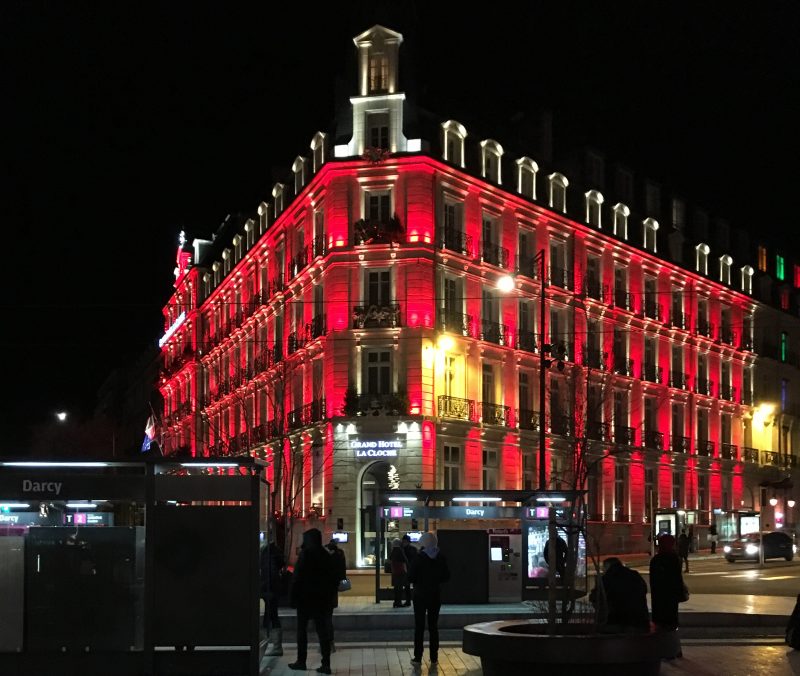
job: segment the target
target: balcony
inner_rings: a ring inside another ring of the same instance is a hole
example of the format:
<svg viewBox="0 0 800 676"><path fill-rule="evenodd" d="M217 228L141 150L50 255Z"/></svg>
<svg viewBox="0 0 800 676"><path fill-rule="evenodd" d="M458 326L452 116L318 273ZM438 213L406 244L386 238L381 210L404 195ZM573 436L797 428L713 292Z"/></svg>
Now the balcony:
<svg viewBox="0 0 800 676"><path fill-rule="evenodd" d="M363 393L358 396L358 409L354 415L367 416L394 415L406 415L408 411L408 402L406 394L402 392L377 394L373 393Z"/></svg>
<svg viewBox="0 0 800 676"><path fill-rule="evenodd" d="M734 444L726 443L721 443L721 458L728 460L738 460L738 446Z"/></svg>
<svg viewBox="0 0 800 676"><path fill-rule="evenodd" d="M769 465L773 466L780 467L782 463L781 462L780 453L773 451L761 451L761 463L764 465Z"/></svg>
<svg viewBox="0 0 800 676"><path fill-rule="evenodd" d="M536 334L530 331L526 331L520 330L517 335L517 349L533 353L537 352Z"/></svg>
<svg viewBox="0 0 800 676"><path fill-rule="evenodd" d="M568 290L572 290L573 286L572 271L562 268L551 266L549 275L550 283L553 286L560 287Z"/></svg>
<svg viewBox="0 0 800 676"><path fill-rule="evenodd" d="M675 328L683 329L687 329L688 325L688 319L686 314L681 311L673 310L670 317L670 325Z"/></svg>
<svg viewBox="0 0 800 676"><path fill-rule="evenodd" d="M680 371L674 371L670 370L670 380L669 382L670 386L674 388L687 389L688 383L688 378L687 374Z"/></svg>
<svg viewBox="0 0 800 676"><path fill-rule="evenodd" d="M688 453L690 445L690 439L684 436L672 435L670 439L670 450L674 453L679 453L684 454Z"/></svg>
<svg viewBox="0 0 800 676"><path fill-rule="evenodd" d="M743 335L740 341L740 345L739 346L741 350L748 351L754 351L754 343L752 337Z"/></svg>
<svg viewBox="0 0 800 676"><path fill-rule="evenodd" d="M498 267L505 268L509 268L509 254L508 249L491 243L484 242L482 246L482 258L483 262L491 264Z"/></svg>
<svg viewBox="0 0 800 676"><path fill-rule="evenodd" d="M793 455L785 455L783 459L785 468L793 468L797 467L797 456Z"/></svg>
<svg viewBox="0 0 800 676"><path fill-rule="evenodd" d="M754 405L754 399L753 394L751 389L747 388L742 390L740 399L740 403L747 405Z"/></svg>
<svg viewBox="0 0 800 676"><path fill-rule="evenodd" d="M710 458L714 456L715 445L714 441L698 439L696 442L696 451L698 456L706 457Z"/></svg>
<svg viewBox="0 0 800 676"><path fill-rule="evenodd" d="M758 463L759 461L759 453L758 449L750 447L743 447L742 452L742 458L745 462Z"/></svg>
<svg viewBox="0 0 800 676"><path fill-rule="evenodd" d="M540 415L538 411L526 409L519 409L517 421L520 430L539 431L539 427Z"/></svg>
<svg viewBox="0 0 800 676"><path fill-rule="evenodd" d="M282 274L280 274L270 279L269 283L269 287L270 295L284 291L286 287L284 278Z"/></svg>
<svg viewBox="0 0 800 676"><path fill-rule="evenodd" d="M438 396L438 412L440 417L444 417L470 421L475 419L475 401L444 395Z"/></svg>
<svg viewBox="0 0 800 676"><path fill-rule="evenodd" d="M300 330L290 333L287 339L287 353L290 355L303 348L309 341L304 329L300 329Z"/></svg>
<svg viewBox="0 0 800 676"><path fill-rule="evenodd" d="M606 353L604 353L600 350L586 347L583 349L582 360L582 364L585 366L590 368L605 369Z"/></svg>
<svg viewBox="0 0 800 676"><path fill-rule="evenodd" d="M695 382L695 392L702 395L709 396L714 396L714 383L706 378L697 378Z"/></svg>
<svg viewBox="0 0 800 676"><path fill-rule="evenodd" d="M661 451L664 449L664 434L660 432L651 430L646 430L644 436L644 446L649 449Z"/></svg>
<svg viewBox="0 0 800 676"><path fill-rule="evenodd" d="M313 258L322 257L326 255L327 251L327 247L324 238L315 239L313 243Z"/></svg>
<svg viewBox="0 0 800 676"><path fill-rule="evenodd" d="M279 346L278 345L265 349L256 355L254 362L254 371L257 373L268 370L282 361L282 354Z"/></svg>
<svg viewBox="0 0 800 676"><path fill-rule="evenodd" d="M310 323L306 325L306 329L309 334L310 339L313 340L326 334L326 319L324 315L316 315Z"/></svg>
<svg viewBox="0 0 800 676"><path fill-rule="evenodd" d="M473 258L473 236L467 235L462 231L451 228L445 228L442 232L439 243L440 248L449 250L465 256L469 258Z"/></svg>
<svg viewBox="0 0 800 676"><path fill-rule="evenodd" d="M487 424L501 426L510 426L510 407L492 403L482 402L480 405L482 419L482 423Z"/></svg>
<svg viewBox="0 0 800 676"><path fill-rule="evenodd" d="M586 429L587 438L592 440L601 441L610 441L610 425L606 422L591 420L587 422Z"/></svg>
<svg viewBox="0 0 800 676"><path fill-rule="evenodd" d="M287 416L287 424L289 429L293 430L313 424L324 420L326 416L326 403L324 398L320 398L289 412Z"/></svg>
<svg viewBox="0 0 800 676"><path fill-rule="evenodd" d="M649 382L658 383L663 383L663 371L662 367L651 364L643 364L641 368L641 379Z"/></svg>
<svg viewBox="0 0 800 676"><path fill-rule="evenodd" d="M571 420L569 416L561 414L550 415L550 433L567 437L571 436Z"/></svg>
<svg viewBox="0 0 800 676"><path fill-rule="evenodd" d="M704 336L713 339L714 335L714 325L705 318L700 317L697 321L696 331L697 335Z"/></svg>
<svg viewBox="0 0 800 676"><path fill-rule="evenodd" d="M619 355L614 355L614 372L620 375L631 376L632 378L634 371L634 363L632 359Z"/></svg>
<svg viewBox="0 0 800 676"><path fill-rule="evenodd" d="M634 308L634 301L633 294L621 289L615 289L614 294L614 303L615 307L628 311L633 312Z"/></svg>
<svg viewBox="0 0 800 676"><path fill-rule="evenodd" d="M481 320L481 330L480 339L485 341L494 343L500 345L506 345L507 343L508 328L506 325L486 320Z"/></svg>
<svg viewBox="0 0 800 676"><path fill-rule="evenodd" d="M539 279L539 264L534 256L518 256L516 258L516 273L520 274L532 279Z"/></svg>
<svg viewBox="0 0 800 676"><path fill-rule="evenodd" d="M661 306L655 300L649 299L645 299L643 303L643 313L646 318L662 321L662 313Z"/></svg>
<svg viewBox="0 0 800 676"><path fill-rule="evenodd" d="M719 337L720 342L727 344L732 346L736 344L736 335L734 331L728 326L722 326L720 330Z"/></svg>
<svg viewBox="0 0 800 676"><path fill-rule="evenodd" d="M720 393L719 395L720 399L731 401L736 401L736 389L729 384L722 384L720 387Z"/></svg>
<svg viewBox="0 0 800 676"><path fill-rule="evenodd" d="M616 425L614 428L614 442L619 445L634 446L636 445L636 429L629 426Z"/></svg>
<svg viewBox="0 0 800 676"><path fill-rule="evenodd" d="M296 277L308 265L311 251L309 246L304 246L289 260L289 272L290 278Z"/></svg>
<svg viewBox="0 0 800 676"><path fill-rule="evenodd" d="M406 243L406 238L405 231L397 215L388 219L361 219L354 224L354 245L358 246L378 244L388 244L393 245Z"/></svg>
<svg viewBox="0 0 800 676"><path fill-rule="evenodd" d="M382 305L374 304L367 306L355 306L353 309L353 328L358 329L383 328L395 328L400 326L400 304L388 304Z"/></svg>
<svg viewBox="0 0 800 676"><path fill-rule="evenodd" d="M603 302L607 295L607 288L603 285L601 283L599 279L594 279L590 278L585 280L584 285L584 293L587 298L591 298Z"/></svg>
<svg viewBox="0 0 800 676"><path fill-rule="evenodd" d="M439 319L442 330L458 333L464 336L472 336L473 317L467 314L451 312L445 309L440 311Z"/></svg>

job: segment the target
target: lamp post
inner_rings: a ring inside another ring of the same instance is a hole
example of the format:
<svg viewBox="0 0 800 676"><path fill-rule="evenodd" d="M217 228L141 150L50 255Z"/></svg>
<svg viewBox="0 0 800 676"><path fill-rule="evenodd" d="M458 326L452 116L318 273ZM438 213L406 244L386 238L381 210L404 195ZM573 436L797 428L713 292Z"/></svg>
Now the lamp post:
<svg viewBox="0 0 800 676"><path fill-rule="evenodd" d="M545 291L546 285L545 250L541 249L534 258L534 263L539 266L541 283L540 300L540 340L539 353L540 357L539 380L539 399L540 403L538 477L539 481L539 491L547 490L545 469L546 449L545 409L546 405L546 376L545 369L550 366L550 361L545 358L545 345L546 337L545 330L546 296Z"/></svg>

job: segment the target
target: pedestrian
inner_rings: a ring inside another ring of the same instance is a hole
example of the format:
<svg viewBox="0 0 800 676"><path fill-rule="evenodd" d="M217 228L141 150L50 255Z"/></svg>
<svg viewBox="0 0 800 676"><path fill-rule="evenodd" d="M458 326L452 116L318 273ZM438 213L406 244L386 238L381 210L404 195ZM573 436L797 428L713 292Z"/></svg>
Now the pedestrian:
<svg viewBox="0 0 800 676"><path fill-rule="evenodd" d="M408 562L409 568L410 568L411 563L418 553L416 547L411 543L411 539L409 535L405 534L402 539L402 548ZM410 583L407 578L405 586L405 598L404 607L411 607L412 592L412 588Z"/></svg>
<svg viewBox="0 0 800 676"><path fill-rule="evenodd" d="M394 591L394 600L393 607L398 608L403 607L402 598L403 591L408 584L408 561L403 551L401 539L393 539L389 560L390 564L391 580Z"/></svg>
<svg viewBox="0 0 800 676"><path fill-rule="evenodd" d="M439 549L436 536L431 533L424 533L420 539L420 551L411 563L409 579L413 586L414 626L414 654L410 664L415 667L420 667L422 661L425 624L427 616L430 645L430 658L431 668L438 664L439 635L438 630L438 618L441 606L441 585L449 580L450 574L446 559Z"/></svg>
<svg viewBox="0 0 800 676"><path fill-rule="evenodd" d="M309 619L314 621L322 656L322 663L317 672L325 674L331 674L330 659L330 640L331 633L329 622L338 584L336 568L332 556L322 547L322 534L318 529L313 528L303 532L303 543L294 571L293 582L290 592L290 605L297 610L297 660L287 666L293 670L306 670L308 636L307 631Z"/></svg>
<svg viewBox="0 0 800 676"><path fill-rule="evenodd" d="M278 611L279 598L281 590L282 571L285 567L285 558L283 552L277 544L274 537L274 532L270 532L269 542L262 548L260 561L262 593L265 607L262 625L263 629L269 632L269 647L265 654L267 656L283 656L282 639L282 629Z"/></svg>
<svg viewBox="0 0 800 676"><path fill-rule="evenodd" d="M648 631L650 623L650 619L647 604L647 585L642 576L636 571L625 566L619 558L611 557L604 560L603 565L604 572L600 580L604 594L607 611L606 627L615 631ZM601 602L597 597L597 588L590 594L590 600L596 605Z"/></svg>
<svg viewBox="0 0 800 676"><path fill-rule="evenodd" d="M686 596L687 592L681 573L681 562L675 551L675 538L670 535L661 535L658 542L658 553L651 559L649 568L652 615L652 619L658 630L668 631L678 629L678 605ZM681 657L682 653L679 646L677 657Z"/></svg>
<svg viewBox="0 0 800 676"><path fill-rule="evenodd" d="M555 548L556 558L555 567L557 575L563 580L565 575L568 555L568 546L565 540L561 537L557 535L555 542ZM544 553L544 558L546 563L550 566L550 549L551 541L549 538L545 544Z"/></svg>
<svg viewBox="0 0 800 676"><path fill-rule="evenodd" d="M689 564L688 560L691 542L690 538L687 534L685 529L682 529L677 541L677 551L680 558L684 565L684 572L689 572Z"/></svg>
<svg viewBox="0 0 800 676"><path fill-rule="evenodd" d="M336 652L334 637L333 620L333 612L334 608L338 608L338 585L347 578L347 569L346 558L343 550L339 548L336 540L332 539L326 547L332 557L337 581L337 587L334 593L334 599L330 613L328 625L330 641L330 649L332 654Z"/></svg>
<svg viewBox="0 0 800 676"><path fill-rule="evenodd" d="M717 529L715 524L710 524L708 531L708 538L710 545L710 553L715 554L716 552L718 537Z"/></svg>

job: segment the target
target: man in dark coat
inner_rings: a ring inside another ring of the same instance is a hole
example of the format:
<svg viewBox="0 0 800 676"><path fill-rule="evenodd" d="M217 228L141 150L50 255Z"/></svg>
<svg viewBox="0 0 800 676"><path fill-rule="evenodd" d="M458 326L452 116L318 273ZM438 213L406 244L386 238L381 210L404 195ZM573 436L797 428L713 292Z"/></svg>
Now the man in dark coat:
<svg viewBox="0 0 800 676"><path fill-rule="evenodd" d="M440 553L436 536L431 533L424 533L420 539L420 551L410 563L409 581L414 584L413 597L415 628L414 639L414 655L411 661L412 666L419 667L422 659L425 624L427 618L430 641L430 662L432 667L438 664L439 637L438 628L438 618L441 606L441 585L450 579L450 572L445 557Z"/></svg>
<svg viewBox="0 0 800 676"><path fill-rule="evenodd" d="M682 529L677 541L677 548L678 554L684 565L684 572L689 572L689 567L688 558L691 547L691 538L687 534L685 529Z"/></svg>
<svg viewBox="0 0 800 676"><path fill-rule="evenodd" d="M306 670L307 646L308 640L307 629L308 621L313 619L320 644L322 656L322 665L316 670L320 673L330 674L330 629L328 625L338 584L337 573L333 557L322 547L322 533L313 527L304 533L301 552L294 570L293 581L290 593L290 603L297 611L297 660L287 666L294 670Z"/></svg>
<svg viewBox="0 0 800 676"><path fill-rule="evenodd" d="M607 625L617 627L623 630L648 630L650 623L646 596L647 592L647 584L639 573L627 567L617 557L610 557L603 562L604 571L601 580L608 610Z"/></svg>
<svg viewBox="0 0 800 676"><path fill-rule="evenodd" d="M332 539L326 547L332 558L334 566L335 576L337 580L337 589L335 590L333 602L329 617L328 627L330 635L331 654L336 652L333 627L333 609L338 607L338 583L347 578L347 571L346 558L343 550L338 547L337 541Z"/></svg>
<svg viewBox="0 0 800 676"><path fill-rule="evenodd" d="M650 560L650 583L652 614L652 618L658 629L665 630L675 630L678 626L678 605L684 593L684 585L681 570L681 562L675 551L675 538L670 535L660 535L658 543L658 553ZM683 655L679 649L677 656Z"/></svg>
<svg viewBox="0 0 800 676"><path fill-rule="evenodd" d="M283 553L274 540L274 535L271 534L270 541L261 551L261 559L260 563L261 571L262 597L265 603L265 610L262 625L265 630L269 630L269 642L271 646L264 655L268 656L283 656L282 641L282 629L278 612L281 578L281 572L285 566L285 559Z"/></svg>
<svg viewBox="0 0 800 676"><path fill-rule="evenodd" d="M418 553L416 547L411 542L410 536L407 534L402 537L402 550L408 562L409 568L410 568L411 563ZM412 598L412 590L410 582L406 581L405 588L405 599L404 607L410 607Z"/></svg>

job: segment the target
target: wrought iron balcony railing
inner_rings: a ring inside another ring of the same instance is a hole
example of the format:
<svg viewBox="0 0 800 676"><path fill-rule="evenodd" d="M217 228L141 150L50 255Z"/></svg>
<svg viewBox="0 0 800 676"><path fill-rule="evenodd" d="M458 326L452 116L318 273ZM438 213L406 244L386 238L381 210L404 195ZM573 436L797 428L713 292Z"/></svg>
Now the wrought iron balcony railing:
<svg viewBox="0 0 800 676"><path fill-rule="evenodd" d="M681 329L686 329L688 325L687 320L687 316L684 312L673 309L670 318L670 326Z"/></svg>
<svg viewBox="0 0 800 676"><path fill-rule="evenodd" d="M780 455L778 452L772 451L762 451L761 456L761 464L765 465L769 465L778 467L781 466Z"/></svg>
<svg viewBox="0 0 800 676"><path fill-rule="evenodd" d="M634 312L634 295L627 291L619 289L615 289L614 294L614 303L615 307L628 311Z"/></svg>
<svg viewBox="0 0 800 676"><path fill-rule="evenodd" d="M310 257L311 251L309 246L304 246L297 251L297 253L289 260L289 274L290 278L293 278L299 274L308 265Z"/></svg>
<svg viewBox="0 0 800 676"><path fill-rule="evenodd" d="M604 369L606 365L605 363L607 355L598 349L586 347L583 349L582 360L582 364L587 367L593 368Z"/></svg>
<svg viewBox="0 0 800 676"><path fill-rule="evenodd" d="M507 343L508 328L506 325L491 321L485 320L481 320L481 330L480 339L485 341L494 343L500 345L506 345Z"/></svg>
<svg viewBox="0 0 800 676"><path fill-rule="evenodd" d="M498 267L507 268L509 267L509 254L508 249L491 243L484 242L482 246L482 258L484 262L494 265Z"/></svg>
<svg viewBox="0 0 800 676"><path fill-rule="evenodd" d="M327 250L327 246L324 238L314 239L313 246L313 258L326 256Z"/></svg>
<svg viewBox="0 0 800 676"><path fill-rule="evenodd" d="M287 424L289 429L295 430L324 420L326 416L326 403L324 398L320 398L302 406L289 411L287 418Z"/></svg>
<svg viewBox="0 0 800 676"><path fill-rule="evenodd" d="M714 441L699 439L696 442L696 451L698 456L709 457L713 457L714 455L715 445Z"/></svg>
<svg viewBox="0 0 800 676"><path fill-rule="evenodd" d="M408 412L408 399L404 392L394 392L392 393L363 393L358 396L358 409L354 414L364 416L397 415L406 415Z"/></svg>
<svg viewBox="0 0 800 676"><path fill-rule="evenodd" d="M551 433L563 436L570 437L572 434L572 422L570 416L561 414L550 415L550 429Z"/></svg>
<svg viewBox="0 0 800 676"><path fill-rule="evenodd" d="M636 446L636 429L630 426L616 425L614 428L614 442L619 445Z"/></svg>
<svg viewBox="0 0 800 676"><path fill-rule="evenodd" d="M584 293L586 297L594 299L603 302L607 296L607 287L601 284L600 279L588 278L584 282Z"/></svg>
<svg viewBox="0 0 800 676"><path fill-rule="evenodd" d="M686 373L679 371L670 370L670 381L669 383L671 387L685 389L688 387L688 377Z"/></svg>
<svg viewBox="0 0 800 676"><path fill-rule="evenodd" d="M311 322L307 326L307 331L309 334L311 340L325 335L326 331L326 320L325 316L321 314L314 317Z"/></svg>
<svg viewBox="0 0 800 676"><path fill-rule="evenodd" d="M622 355L614 355L614 372L620 375L633 376L634 370L634 364L633 360Z"/></svg>
<svg viewBox="0 0 800 676"><path fill-rule="evenodd" d="M720 389L719 398L730 401L736 401L736 389L729 384L722 383Z"/></svg>
<svg viewBox="0 0 800 676"><path fill-rule="evenodd" d="M539 264L534 256L518 256L516 258L516 264L515 266L517 274L520 274L532 279L539 279L539 271L540 267Z"/></svg>
<svg viewBox="0 0 800 676"><path fill-rule="evenodd" d="M569 290L572 290L573 286L572 271L567 269L551 266L549 271L550 283L551 285Z"/></svg>
<svg viewBox="0 0 800 676"><path fill-rule="evenodd" d="M440 417L452 418L471 421L475 419L475 404L474 400L465 399L444 395L438 396L438 412Z"/></svg>
<svg viewBox="0 0 800 676"><path fill-rule="evenodd" d="M734 444L726 443L721 443L721 458L728 460L738 460L738 446Z"/></svg>
<svg viewBox="0 0 800 676"><path fill-rule="evenodd" d="M591 420L587 422L586 429L587 438L592 440L603 441L610 441L610 426L608 422Z"/></svg>
<svg viewBox="0 0 800 676"><path fill-rule="evenodd" d="M353 327L358 329L373 328L395 328L400 326L400 304L373 304L368 306L355 306L353 309Z"/></svg>
<svg viewBox="0 0 800 676"><path fill-rule="evenodd" d="M730 326L725 326L723 325L720 330L719 335L719 340L723 343L730 345L735 345L737 336Z"/></svg>
<svg viewBox="0 0 800 676"><path fill-rule="evenodd" d="M689 452L690 444L690 440L688 437L677 435L672 435L670 441L671 441L670 448L673 453L680 453L685 454Z"/></svg>
<svg viewBox="0 0 800 676"><path fill-rule="evenodd" d="M752 337L748 336L742 335L739 346L741 350L749 351L753 351L754 347L754 343Z"/></svg>
<svg viewBox="0 0 800 676"><path fill-rule="evenodd" d="M441 233L439 243L440 248L456 252L469 258L473 258L473 239L471 235L467 235L462 231L452 228L444 228Z"/></svg>
<svg viewBox="0 0 800 676"><path fill-rule="evenodd" d="M742 452L742 458L745 462L758 463L759 461L759 453L758 449L750 447L743 447Z"/></svg>
<svg viewBox="0 0 800 676"><path fill-rule="evenodd" d="M406 241L406 233L398 217L396 216L386 219L361 219L354 224L354 245L357 246L377 244L404 244Z"/></svg>
<svg viewBox="0 0 800 676"><path fill-rule="evenodd" d="M660 321L662 320L662 310L661 305L652 299L645 299L643 303L643 313L645 317Z"/></svg>
<svg viewBox="0 0 800 676"><path fill-rule="evenodd" d="M654 364L643 364L641 368L641 379L644 380L655 383L663 383L663 368Z"/></svg>
<svg viewBox="0 0 800 676"><path fill-rule="evenodd" d="M700 317L697 321L696 330L696 334L703 336L714 339L714 325L705 318Z"/></svg>
<svg viewBox="0 0 800 676"><path fill-rule="evenodd" d="M695 389L696 393L703 395L709 396L713 396L714 392L714 383L710 380L706 378L697 378L695 381Z"/></svg>
<svg viewBox="0 0 800 676"><path fill-rule="evenodd" d="M467 314L452 312L446 309L442 309L439 314L439 320L442 330L458 333L464 336L473 336L473 317Z"/></svg>
<svg viewBox="0 0 800 676"><path fill-rule="evenodd" d="M520 330L517 335L517 349L533 353L537 352L536 334L530 331Z"/></svg>
<svg viewBox="0 0 800 676"><path fill-rule="evenodd" d="M644 436L644 444L646 448L662 451L664 448L664 433L652 430L646 430Z"/></svg>
<svg viewBox="0 0 800 676"><path fill-rule="evenodd" d="M539 431L540 415L538 411L527 409L518 409L517 422L520 430Z"/></svg>
<svg viewBox="0 0 800 676"><path fill-rule="evenodd" d="M480 402L482 420L483 424L488 424L502 426L510 426L510 407L486 402Z"/></svg>

